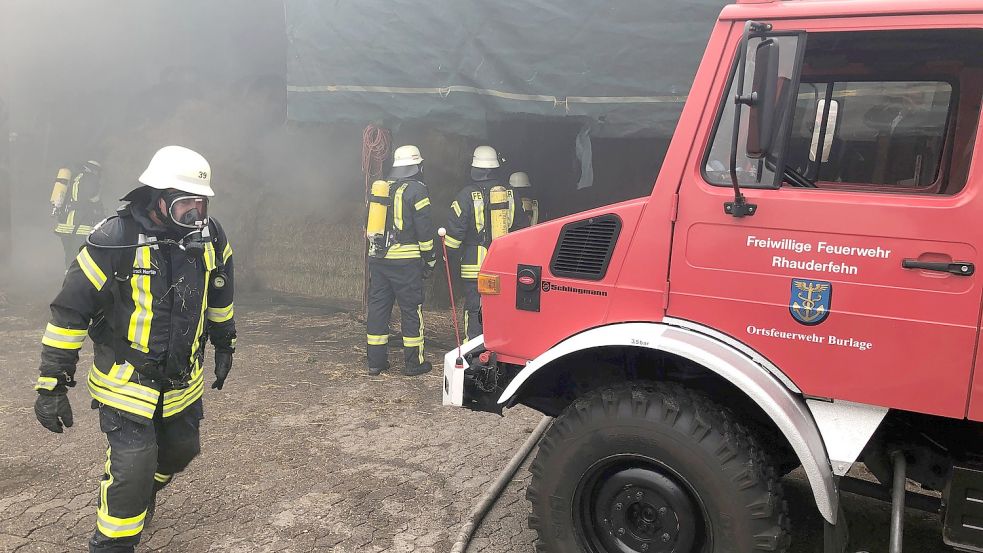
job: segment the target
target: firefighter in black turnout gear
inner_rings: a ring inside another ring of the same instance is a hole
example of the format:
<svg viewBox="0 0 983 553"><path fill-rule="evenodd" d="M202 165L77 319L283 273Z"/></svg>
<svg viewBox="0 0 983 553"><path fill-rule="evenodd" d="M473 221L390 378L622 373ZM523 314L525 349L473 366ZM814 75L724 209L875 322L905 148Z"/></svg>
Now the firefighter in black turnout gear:
<svg viewBox="0 0 983 553"><path fill-rule="evenodd" d="M469 340L481 335L483 331L480 310L480 298L477 285L478 273L492 241L512 230L529 226L528 219L524 211L516 208L512 190L499 180L500 161L496 150L489 146L479 146L474 150L471 168L471 184L463 188L451 205L450 219L446 228L445 244L458 254L465 296L464 317L465 334Z"/></svg>
<svg viewBox="0 0 983 553"><path fill-rule="evenodd" d="M73 175L71 169L64 167L59 170L51 197L52 215L56 218L55 233L61 238L65 252L66 269L71 265L88 235L96 224L105 217L100 195L101 191L101 165L96 161L90 160L81 164Z"/></svg>
<svg viewBox="0 0 983 553"><path fill-rule="evenodd" d="M209 164L200 154L179 146L168 146L158 151L139 180L143 185L122 198L130 202L95 228L67 272L62 289L51 305L51 319L44 332L35 413L42 426L58 434L74 423L67 393L74 386L79 351L87 333L94 343L94 363L88 373L87 386L109 444L99 494L95 531L89 543L89 552L132 552L153 513L156 494L199 453L204 381L203 370L206 340L215 347L215 380L211 387L221 389L232 366L236 335L234 319L232 249L219 223L207 215L208 197L212 196Z"/></svg>
<svg viewBox="0 0 983 553"><path fill-rule="evenodd" d="M424 324L422 316L422 307L424 300L423 281L431 276L435 263L434 236L428 192L423 180L422 156L416 146L406 145L395 149L393 167L387 181L377 181L372 185L367 230L369 245L369 268L370 280L368 296L367 331L367 357L369 374L376 375L389 368L388 355L389 325L394 301L398 303L401 313L401 330L405 361L402 374L409 376L424 374L433 368L424 356Z"/></svg>

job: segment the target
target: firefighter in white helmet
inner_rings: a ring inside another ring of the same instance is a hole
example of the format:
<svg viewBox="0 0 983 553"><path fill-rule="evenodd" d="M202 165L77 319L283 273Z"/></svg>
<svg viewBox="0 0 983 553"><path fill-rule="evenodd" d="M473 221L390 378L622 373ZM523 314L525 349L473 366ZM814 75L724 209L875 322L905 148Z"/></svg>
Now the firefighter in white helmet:
<svg viewBox="0 0 983 553"><path fill-rule="evenodd" d="M62 289L51 304L51 318L43 334L35 413L42 426L57 434L74 423L67 392L75 383L76 366L87 331L94 344L94 363L88 372L86 384L109 444L97 507L95 531L89 543L90 552L132 552L154 512L156 493L185 468L200 451L199 422L202 417L205 345L210 340L215 349L215 378L212 388L222 389L231 368L236 336L234 319L232 249L219 223L207 213L212 194L210 165L200 154L178 145L159 149L139 179L141 185L122 198L130 203L96 226L66 274Z"/></svg>
<svg viewBox="0 0 983 553"><path fill-rule="evenodd" d="M540 208L538 200L533 192L533 188L527 173L523 172L513 172L509 178L509 185L513 190L516 197L516 202L526 214L528 218L530 226L535 225L540 221Z"/></svg>
<svg viewBox="0 0 983 553"><path fill-rule="evenodd" d="M95 224L105 216L101 196L101 179L102 167L98 161L89 160L78 165L74 173L67 166L59 169L51 196L52 214L56 219L54 232L61 238L65 252L66 268L72 263L84 242L85 238L92 230Z"/></svg>
<svg viewBox="0 0 983 553"><path fill-rule="evenodd" d="M447 246L457 253L465 295L464 327L467 338L471 339L483 334L480 312L480 297L477 287L478 273L492 241L506 234L512 229L529 226L524 212L516 209L512 191L501 179L499 173L501 163L497 152L492 146L482 145L474 149L470 173L470 184L464 187L452 203L445 241Z"/></svg>
<svg viewBox="0 0 983 553"><path fill-rule="evenodd" d="M405 145L395 149L393 166L386 180L377 181L372 185L368 221L366 226L369 243L369 281L367 323L367 361L369 374L377 375L389 368L388 357L389 324L394 301L398 303L401 313L401 329L405 363L401 371L402 375L413 376L429 372L433 367L424 355L424 323L422 317L422 307L424 300L423 282L432 274L435 264L434 235L428 191L423 179L423 159L419 149L413 145Z"/></svg>

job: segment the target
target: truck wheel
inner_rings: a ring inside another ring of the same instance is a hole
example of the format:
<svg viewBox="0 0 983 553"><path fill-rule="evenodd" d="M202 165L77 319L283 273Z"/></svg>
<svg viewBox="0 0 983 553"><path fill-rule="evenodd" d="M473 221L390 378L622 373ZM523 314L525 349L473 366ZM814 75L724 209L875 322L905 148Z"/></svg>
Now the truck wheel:
<svg viewBox="0 0 983 553"><path fill-rule="evenodd" d="M790 542L786 504L773 467L767 463L753 436L729 412L702 395L672 383L637 383L591 392L568 406L546 433L531 468L532 478L526 495L534 507L529 526L538 532L538 552L643 553L714 553L785 552Z"/></svg>

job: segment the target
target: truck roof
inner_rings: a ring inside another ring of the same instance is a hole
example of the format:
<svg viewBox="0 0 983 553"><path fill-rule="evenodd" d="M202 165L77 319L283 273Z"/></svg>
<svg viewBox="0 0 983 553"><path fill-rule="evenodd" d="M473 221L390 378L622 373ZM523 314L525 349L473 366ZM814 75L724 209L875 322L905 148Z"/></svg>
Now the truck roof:
<svg viewBox="0 0 983 553"><path fill-rule="evenodd" d="M888 2L881 0L737 0L736 4L726 6L720 14L720 20L777 19L822 17L839 17L872 15L879 16L912 14L983 13L983 2L977 0L895 0Z"/></svg>

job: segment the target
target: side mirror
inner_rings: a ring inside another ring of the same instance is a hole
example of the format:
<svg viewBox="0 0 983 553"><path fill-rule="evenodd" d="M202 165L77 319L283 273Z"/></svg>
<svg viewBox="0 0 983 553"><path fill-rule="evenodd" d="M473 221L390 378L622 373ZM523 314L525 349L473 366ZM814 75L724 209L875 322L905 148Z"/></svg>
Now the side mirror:
<svg viewBox="0 0 983 553"><path fill-rule="evenodd" d="M775 116L778 91L778 81L780 52L778 43L771 39L766 39L757 46L755 54L755 62L751 93L747 102L750 107L746 148L748 157L755 159L766 157L770 151L774 128L776 123Z"/></svg>

